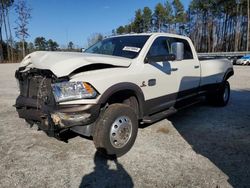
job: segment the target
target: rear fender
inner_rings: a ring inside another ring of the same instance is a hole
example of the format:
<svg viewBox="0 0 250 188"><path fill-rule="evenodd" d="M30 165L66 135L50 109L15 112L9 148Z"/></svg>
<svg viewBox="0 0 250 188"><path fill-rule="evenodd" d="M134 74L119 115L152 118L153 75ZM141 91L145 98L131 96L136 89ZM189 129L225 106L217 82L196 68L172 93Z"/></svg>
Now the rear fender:
<svg viewBox="0 0 250 188"><path fill-rule="evenodd" d="M230 77L234 75L234 71L233 68L229 68L229 70L228 68L223 78L223 82L228 80Z"/></svg>

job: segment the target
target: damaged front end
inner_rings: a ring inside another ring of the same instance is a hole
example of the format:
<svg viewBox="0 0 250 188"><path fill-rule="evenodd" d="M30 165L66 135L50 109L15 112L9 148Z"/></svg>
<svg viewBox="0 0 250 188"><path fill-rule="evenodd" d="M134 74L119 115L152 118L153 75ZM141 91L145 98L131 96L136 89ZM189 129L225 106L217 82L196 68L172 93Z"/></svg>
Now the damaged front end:
<svg viewBox="0 0 250 188"><path fill-rule="evenodd" d="M68 82L70 80L66 77L58 79L50 70L44 70L33 68L26 70L23 68L19 68L15 74L19 84L20 94L16 100L15 106L18 113L19 117L25 119L30 125L37 124L40 129L44 131L50 136L59 138L61 133L68 129L86 136L92 136L92 123L94 123L97 118L99 114L99 106L95 104L77 105L60 105L53 93L53 85L60 83Z"/></svg>

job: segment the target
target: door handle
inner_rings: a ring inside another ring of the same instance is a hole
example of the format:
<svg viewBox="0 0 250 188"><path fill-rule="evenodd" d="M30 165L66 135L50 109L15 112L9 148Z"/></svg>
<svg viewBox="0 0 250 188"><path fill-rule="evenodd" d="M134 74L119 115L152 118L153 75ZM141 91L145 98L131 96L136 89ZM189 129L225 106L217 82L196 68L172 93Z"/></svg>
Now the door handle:
<svg viewBox="0 0 250 188"><path fill-rule="evenodd" d="M199 65L195 65L194 68L196 69L200 67Z"/></svg>
<svg viewBox="0 0 250 188"><path fill-rule="evenodd" d="M177 71L179 69L177 68L171 68L171 71Z"/></svg>

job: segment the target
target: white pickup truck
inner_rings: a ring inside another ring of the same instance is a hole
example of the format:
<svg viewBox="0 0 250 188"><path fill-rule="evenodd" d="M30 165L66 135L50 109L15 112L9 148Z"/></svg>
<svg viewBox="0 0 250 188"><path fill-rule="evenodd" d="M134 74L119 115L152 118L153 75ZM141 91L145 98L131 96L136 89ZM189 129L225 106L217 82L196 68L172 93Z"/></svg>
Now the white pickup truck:
<svg viewBox="0 0 250 188"><path fill-rule="evenodd" d="M224 106L228 103L230 96L230 86L228 80L234 73L232 63L226 59L198 58L191 40L184 36L162 33L148 33L144 34L133 34L110 37L92 46L83 53L49 52L34 52L25 57L15 75L18 80L20 91L15 106L20 118L24 119L31 125L36 124L50 136L59 138L64 131L73 131L82 135L92 137L97 150L108 156L120 156L128 152L134 143L137 135L138 123L152 123L166 117L182 108L191 104L199 98L204 96L215 105Z"/></svg>

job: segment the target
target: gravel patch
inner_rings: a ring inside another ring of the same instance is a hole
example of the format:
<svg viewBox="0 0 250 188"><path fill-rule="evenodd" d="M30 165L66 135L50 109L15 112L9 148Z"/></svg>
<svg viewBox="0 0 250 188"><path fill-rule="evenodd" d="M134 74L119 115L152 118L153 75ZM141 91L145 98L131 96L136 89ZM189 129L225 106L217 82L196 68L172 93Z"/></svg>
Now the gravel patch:
<svg viewBox="0 0 250 188"><path fill-rule="evenodd" d="M0 70L0 187L120 187L210 187L250 187L250 67L235 66L235 75L230 80L232 92L230 101L227 107L221 108L212 107L202 103L181 111L169 118L139 129L137 140L130 152L115 161L105 160L97 154L91 140L78 136L71 139L66 143L47 137L45 133L37 131L36 127L29 128L23 120L19 119L14 107L15 99L18 94L17 85L13 75L18 64L1 64Z"/></svg>

